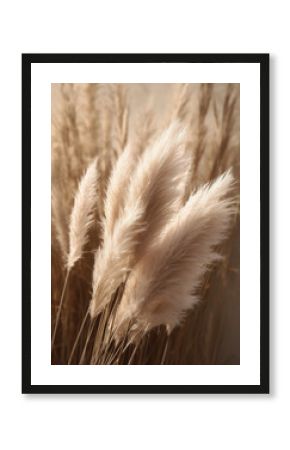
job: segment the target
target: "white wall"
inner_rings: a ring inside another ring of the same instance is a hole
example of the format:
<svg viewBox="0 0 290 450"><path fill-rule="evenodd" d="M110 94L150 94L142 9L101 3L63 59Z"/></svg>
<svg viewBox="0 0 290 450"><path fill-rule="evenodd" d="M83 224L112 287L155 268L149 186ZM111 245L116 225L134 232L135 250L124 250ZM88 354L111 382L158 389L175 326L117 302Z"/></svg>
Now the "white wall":
<svg viewBox="0 0 290 450"><path fill-rule="evenodd" d="M196 4L192 1L160 2L149 0L143 3L125 0L97 2L89 1L57 1L41 2L25 0L2 3L0 35L1 48L0 95L1 115L1 196L2 200L1 231L1 363L1 423L0 444L3 449L75 449L95 447L102 449L124 448L128 449L167 448L230 449L287 447L289 414L289 312L289 263L286 252L289 247L289 185L289 90L290 82L288 14L286 1L262 2L203 1ZM21 328L20 239L21 208L20 204L21 88L21 52L267 52L271 52L271 135L272 209L271 213L272 235L271 255L272 279L271 396L146 396L117 397L79 396L23 396L20 392L20 332Z"/></svg>

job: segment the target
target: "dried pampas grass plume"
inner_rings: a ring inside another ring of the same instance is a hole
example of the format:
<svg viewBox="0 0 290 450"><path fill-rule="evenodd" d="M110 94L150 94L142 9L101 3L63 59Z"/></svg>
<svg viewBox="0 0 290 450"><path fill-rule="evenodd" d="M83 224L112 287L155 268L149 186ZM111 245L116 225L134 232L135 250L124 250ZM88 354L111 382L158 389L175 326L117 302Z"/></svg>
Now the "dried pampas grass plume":
<svg viewBox="0 0 290 450"><path fill-rule="evenodd" d="M69 233L69 251L67 259L67 268L69 271L82 256L83 249L88 240L88 233L94 219L94 210L96 205L97 189L97 171L96 166L97 162L96 158L88 167L79 184L78 190L75 196L74 203L70 218Z"/></svg>
<svg viewBox="0 0 290 450"><path fill-rule="evenodd" d="M187 131L178 121L174 121L155 141L153 145L149 146L140 159L132 178L128 188L128 195L125 203L125 207L130 208L137 202L143 205L145 213L146 230L142 236L142 241L139 249L139 253L146 249L149 242L151 242L161 229L179 209L181 205L185 187L186 177L190 161L190 156L185 150L185 146Z"/></svg>
<svg viewBox="0 0 290 450"><path fill-rule="evenodd" d="M126 191L133 168L136 163L137 154L133 150L131 145L128 144L118 159L110 177L107 189L104 205L104 217L103 224L104 240L109 239L113 232L116 222L120 216L121 213L124 206L124 202Z"/></svg>
<svg viewBox="0 0 290 450"><path fill-rule="evenodd" d="M69 231L69 249L66 264L67 270L60 300L54 328L52 335L51 346L53 348L60 319L67 285L70 272L74 265L82 256L83 250L88 240L88 233L94 219L94 209L96 205L97 175L97 171L96 167L97 163L97 159L95 159L88 167L85 173L80 181L78 189L76 193L70 218Z"/></svg>
<svg viewBox="0 0 290 450"><path fill-rule="evenodd" d="M229 171L217 179L214 183L205 185L192 195L176 216L163 230L158 239L153 242L148 251L135 267L131 273L126 285L123 297L117 313L115 324L117 335L127 328L128 322L134 320L135 324L132 328L136 334L160 325L166 325L168 333L180 323L186 311L192 308L198 302L198 290L203 277L209 266L220 257L214 249L224 238L229 227L234 210L233 201L228 195L233 185L233 177Z"/></svg>
<svg viewBox="0 0 290 450"><path fill-rule="evenodd" d="M93 319L110 301L112 296L119 286L125 279L133 263L133 258L135 253L135 249L140 235L144 229L143 217L144 215L143 210L137 205L131 209L119 219L111 237L104 243L103 247L95 252L93 275L93 291L90 306L90 314Z"/></svg>
<svg viewBox="0 0 290 450"><path fill-rule="evenodd" d="M120 201L123 205L120 211L114 198L112 201L112 208L110 204L111 195L107 196L107 202L106 209L109 213L105 222L109 229L104 231L104 243L102 248L96 252L93 276L93 294L90 308L91 316L94 317L103 309L119 286L125 279L135 263L140 258L152 239L158 234L160 230L180 208L184 191L185 174L188 167L188 160L184 150L185 130L181 128L179 123L175 122L156 140L155 144L147 148L138 161L137 165L131 176L125 195L124 202ZM111 180L109 191L116 192L119 186L121 191L122 180L118 173L113 173ZM129 151L115 169L119 172L120 166L129 167L130 161L126 162L126 158L130 157ZM116 212L113 216L112 211L118 212L119 216L115 222ZM126 172L123 176L127 176Z"/></svg>

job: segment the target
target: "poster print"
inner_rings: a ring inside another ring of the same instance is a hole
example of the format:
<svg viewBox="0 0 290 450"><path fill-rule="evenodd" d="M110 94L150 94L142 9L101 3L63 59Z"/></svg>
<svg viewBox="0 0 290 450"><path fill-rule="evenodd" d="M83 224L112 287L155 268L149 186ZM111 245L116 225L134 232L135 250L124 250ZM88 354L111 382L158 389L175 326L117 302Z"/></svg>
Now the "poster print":
<svg viewBox="0 0 290 450"><path fill-rule="evenodd" d="M51 124L50 129L50 171L51 208L50 227L50 316L46 318L50 326L50 353L44 356L54 374L66 369L66 384L52 384L51 391L132 392L198 392L240 391L234 381L207 384L187 382L195 371L206 370L212 378L218 369L218 379L224 378L220 370L243 369L241 309L243 303L240 258L240 222L249 212L243 205L243 159L240 135L243 112L240 108L242 90L249 78L220 81L221 74L217 74L217 82L209 82L209 65L193 60L199 55L183 55L184 61L191 60L191 69L203 66L204 82L195 82L193 70L184 76L185 80L162 79L165 64L161 64L164 55L131 55L110 55L81 55L73 67L95 68L88 82L81 82L79 73L71 71L68 80L49 83ZM76 366L83 366L84 384L74 382ZM59 59L59 68L69 68L70 63L60 64L68 55L47 55L48 60ZM167 63L182 68L182 55L175 58L167 54ZM106 68L115 66L115 83L110 75L106 81ZM173 373L163 385L158 381L163 373ZM161 71L152 84L152 65ZM138 72L139 65L146 69L148 80ZM253 345L257 355L256 372L260 362L258 346ZM257 339L262 324L256 323L254 333ZM128 72L136 62L136 77ZM267 64L267 57L259 54L257 59ZM265 78L268 72L261 72L261 63L254 63ZM254 158L259 163L259 147ZM85 65L85 57L91 59L91 64ZM210 65L217 68L219 55L216 61ZM251 384L244 386L245 391L251 390ZM263 92L256 92L257 101ZM32 76L32 107L33 103L33 80Z"/></svg>

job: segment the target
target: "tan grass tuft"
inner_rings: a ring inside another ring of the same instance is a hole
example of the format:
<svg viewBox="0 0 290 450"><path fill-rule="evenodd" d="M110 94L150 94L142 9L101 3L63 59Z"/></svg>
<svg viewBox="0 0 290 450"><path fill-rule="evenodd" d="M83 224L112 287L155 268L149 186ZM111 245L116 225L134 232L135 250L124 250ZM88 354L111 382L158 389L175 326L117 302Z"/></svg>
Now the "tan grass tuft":
<svg viewBox="0 0 290 450"><path fill-rule="evenodd" d="M88 240L88 234L94 218L94 210L96 206L97 190L97 181L96 158L88 167L79 184L78 190L75 196L74 203L70 218L69 233L69 251L67 259L67 266L68 270L71 270L75 263L81 258L83 250Z"/></svg>

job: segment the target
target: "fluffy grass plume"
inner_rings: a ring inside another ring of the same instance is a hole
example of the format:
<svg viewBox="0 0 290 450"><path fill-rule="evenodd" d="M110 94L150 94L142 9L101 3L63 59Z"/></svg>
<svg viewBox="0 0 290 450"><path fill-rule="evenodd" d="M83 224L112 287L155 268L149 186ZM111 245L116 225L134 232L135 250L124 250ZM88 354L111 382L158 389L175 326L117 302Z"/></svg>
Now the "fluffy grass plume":
<svg viewBox="0 0 290 450"><path fill-rule="evenodd" d="M203 276L210 265L220 257L214 249L224 238L229 228L234 210L232 206L232 199L227 196L232 188L233 178L230 172L227 172L210 185L205 185L192 195L187 202L165 228L157 240L152 242L148 251L132 271L126 285L115 323L116 327L124 328L124 323L135 322L134 329L144 329L148 330L159 325L165 325L169 331L179 324L187 310L192 308L198 302L198 291Z"/></svg>
<svg viewBox="0 0 290 450"><path fill-rule="evenodd" d="M75 198L70 218L69 229L69 251L67 259L67 266L68 270L71 270L75 263L81 258L83 250L88 240L88 234L91 226L94 220L94 210L96 206L97 190L97 178L96 159L89 166L80 181L78 189Z"/></svg>
<svg viewBox="0 0 290 450"><path fill-rule="evenodd" d="M94 220L94 211L96 204L97 175L96 166L96 159L89 166L81 179L75 196L70 218L69 229L69 250L67 255L66 264L67 269L59 304L51 342L52 349L54 345L63 307L70 271L78 260L81 259L83 250L88 241L90 228ZM59 242L62 242L63 236L58 236L62 238Z"/></svg>
<svg viewBox="0 0 290 450"><path fill-rule="evenodd" d="M104 204L104 211L103 226L104 240L108 239L112 236L116 223L120 216L124 207L124 203L127 187L134 167L136 163L137 156L131 145L127 145L126 147L119 157L111 174L106 193Z"/></svg>

